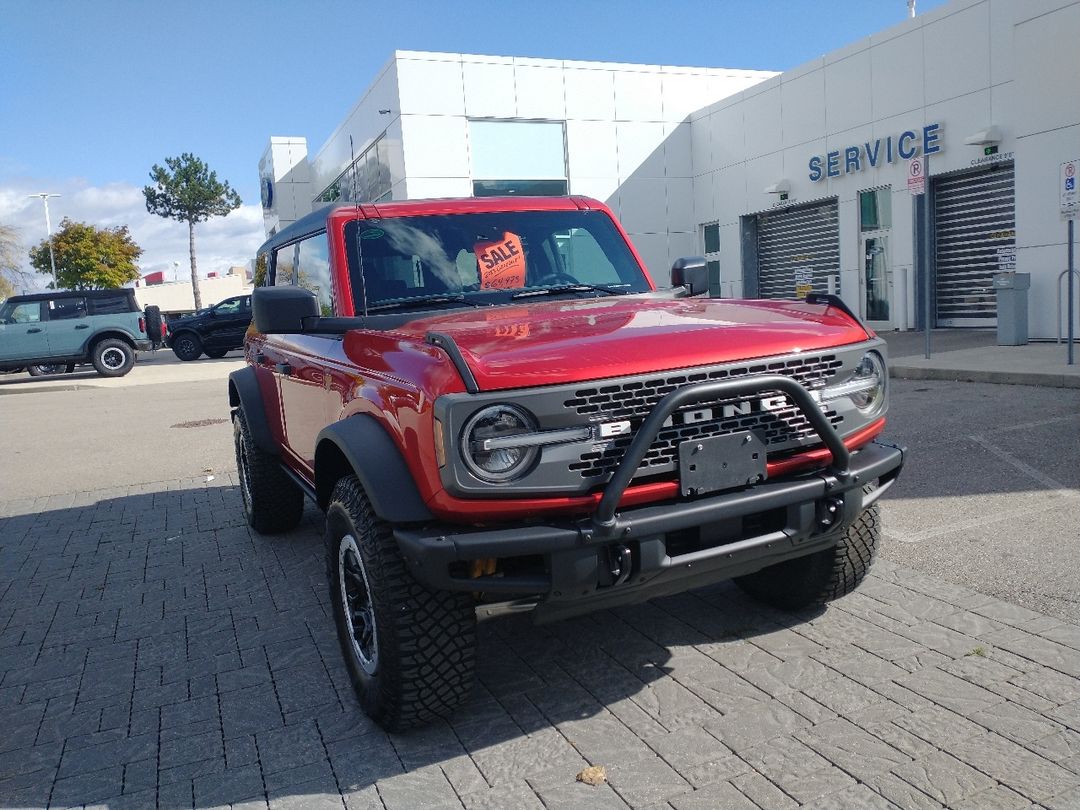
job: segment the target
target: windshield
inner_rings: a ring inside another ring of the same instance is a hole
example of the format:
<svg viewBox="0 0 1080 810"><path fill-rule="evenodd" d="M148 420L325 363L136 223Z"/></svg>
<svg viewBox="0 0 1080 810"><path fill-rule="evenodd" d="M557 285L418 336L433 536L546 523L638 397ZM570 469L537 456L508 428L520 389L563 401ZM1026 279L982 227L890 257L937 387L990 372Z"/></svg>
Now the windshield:
<svg viewBox="0 0 1080 810"><path fill-rule="evenodd" d="M346 227L346 242L349 247L350 275L356 312L423 306L463 306L499 303L529 291L537 295L610 295L649 291L649 284L621 235L602 211L557 211L553 212L503 212L376 219L349 223Z"/></svg>

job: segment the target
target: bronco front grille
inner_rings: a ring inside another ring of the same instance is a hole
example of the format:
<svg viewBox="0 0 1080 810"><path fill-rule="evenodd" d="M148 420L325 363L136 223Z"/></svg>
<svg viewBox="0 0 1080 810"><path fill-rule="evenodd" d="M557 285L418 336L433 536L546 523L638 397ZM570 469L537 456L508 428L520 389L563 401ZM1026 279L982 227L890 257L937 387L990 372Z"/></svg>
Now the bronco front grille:
<svg viewBox="0 0 1080 810"><path fill-rule="evenodd" d="M595 421L630 420L633 431L604 445L592 445L568 468L586 479L605 478L613 472L633 439L633 434L663 396L681 387L703 382L763 374L781 374L792 377L809 390L823 388L843 364L833 354L757 363L752 365L694 369L660 376L617 381L605 385L578 389L563 405ZM636 477L665 473L677 467L680 442L752 430L771 451L793 449L816 439L813 429L799 410L784 396L778 406L765 410L753 410L768 392L756 396L700 402L683 409L680 413L712 409L715 418L687 424L670 424L661 430L636 473ZM824 412L836 428L844 418L831 409Z"/></svg>

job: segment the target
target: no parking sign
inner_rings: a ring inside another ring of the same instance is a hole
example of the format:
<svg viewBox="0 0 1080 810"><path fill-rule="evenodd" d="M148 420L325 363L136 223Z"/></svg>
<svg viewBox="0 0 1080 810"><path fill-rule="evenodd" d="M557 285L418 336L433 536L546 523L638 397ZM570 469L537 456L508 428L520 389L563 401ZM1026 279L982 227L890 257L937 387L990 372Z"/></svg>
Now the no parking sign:
<svg viewBox="0 0 1080 810"><path fill-rule="evenodd" d="M918 157L910 159L908 166L908 175L907 182L909 192L913 195L920 195L925 193L925 166L923 160Z"/></svg>

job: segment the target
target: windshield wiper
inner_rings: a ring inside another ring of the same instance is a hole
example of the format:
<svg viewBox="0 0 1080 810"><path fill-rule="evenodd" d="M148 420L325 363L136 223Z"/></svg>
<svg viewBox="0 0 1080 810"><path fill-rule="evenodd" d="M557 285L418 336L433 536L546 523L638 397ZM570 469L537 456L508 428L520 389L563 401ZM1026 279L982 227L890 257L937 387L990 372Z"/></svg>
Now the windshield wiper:
<svg viewBox="0 0 1080 810"><path fill-rule="evenodd" d="M462 294L437 294L427 296L404 298L367 307L369 312L394 309L414 309L435 304L460 303L475 307L480 307L485 305L468 299Z"/></svg>
<svg viewBox="0 0 1080 810"><path fill-rule="evenodd" d="M536 296L540 296L573 292L600 292L612 295L620 295L625 293L613 289L613 285L596 285L585 283L574 283L521 291L513 294L510 298L515 299Z"/></svg>

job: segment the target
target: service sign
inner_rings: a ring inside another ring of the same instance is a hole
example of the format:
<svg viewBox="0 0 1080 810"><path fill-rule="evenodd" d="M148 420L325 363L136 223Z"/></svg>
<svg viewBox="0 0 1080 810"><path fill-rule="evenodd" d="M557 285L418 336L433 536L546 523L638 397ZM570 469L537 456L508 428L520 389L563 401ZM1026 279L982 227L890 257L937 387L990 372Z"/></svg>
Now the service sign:
<svg viewBox="0 0 1080 810"><path fill-rule="evenodd" d="M1065 219L1073 219L1080 218L1080 180L1080 158L1062 164L1059 182L1061 215Z"/></svg>

